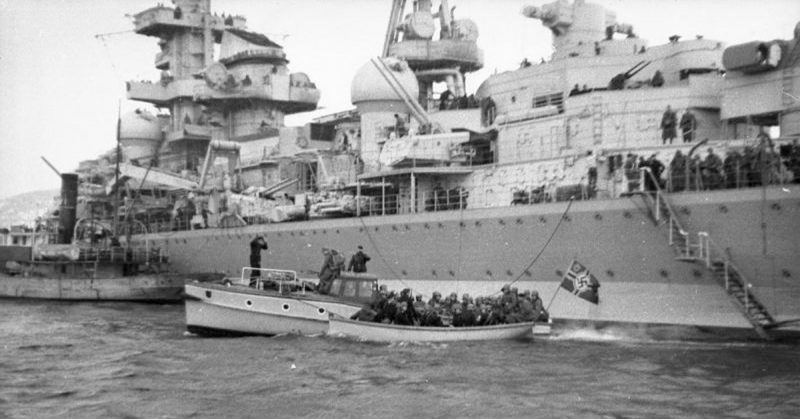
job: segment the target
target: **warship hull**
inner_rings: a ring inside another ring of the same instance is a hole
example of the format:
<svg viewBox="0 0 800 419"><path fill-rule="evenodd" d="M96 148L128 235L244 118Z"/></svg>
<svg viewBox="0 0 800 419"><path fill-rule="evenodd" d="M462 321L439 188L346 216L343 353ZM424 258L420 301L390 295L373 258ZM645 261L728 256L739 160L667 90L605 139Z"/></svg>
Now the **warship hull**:
<svg viewBox="0 0 800 419"><path fill-rule="evenodd" d="M99 278L43 277L0 274L0 298L15 298L84 301L129 301L140 302L173 303L182 301L183 289L185 278L180 275L142 275L114 278Z"/></svg>
<svg viewBox="0 0 800 419"><path fill-rule="evenodd" d="M227 229L197 230L138 236L169 250L173 267L180 272L215 269L233 274L248 261L248 242L256 235L264 235L270 244L263 266L294 266L301 276L313 277L323 259L318 255L322 247L338 248L348 253L360 244L373 257L367 268L392 288L412 288L415 293L430 295L433 291L493 295L508 282L521 289L537 289L556 321L577 321L729 329L748 329L753 327L718 277L702 261L682 259L669 243L669 229L654 220L652 211L640 195L622 199L563 202L495 208L270 224ZM791 329L800 315L800 286L793 276L800 275L800 222L800 191L793 187L672 194L668 199L687 230L707 233L738 267L750 289L778 322ZM560 289L563 272L574 258L589 268L600 282L600 302L595 306Z"/></svg>

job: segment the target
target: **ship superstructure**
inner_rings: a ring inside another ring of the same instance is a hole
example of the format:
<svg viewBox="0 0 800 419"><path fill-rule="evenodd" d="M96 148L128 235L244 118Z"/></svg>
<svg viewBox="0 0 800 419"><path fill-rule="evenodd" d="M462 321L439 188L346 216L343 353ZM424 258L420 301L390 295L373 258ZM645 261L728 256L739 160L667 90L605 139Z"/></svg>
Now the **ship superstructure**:
<svg viewBox="0 0 800 419"><path fill-rule="evenodd" d="M135 33L156 37L161 50L155 57L155 67L162 71L161 80L154 82L128 82L128 98L149 103L169 111L168 123L163 126L163 143L151 149L152 154L158 151L159 166L177 172L184 170L199 170L210 141L228 141L239 142L254 138L276 136L286 114L315 109L320 93L305 73L290 73L287 67L288 59L282 47L263 35L246 30L245 19L239 16L219 16L211 13L209 0L178 0L173 7L160 6L135 14L134 19ZM219 60L214 57L214 46L219 44Z"/></svg>

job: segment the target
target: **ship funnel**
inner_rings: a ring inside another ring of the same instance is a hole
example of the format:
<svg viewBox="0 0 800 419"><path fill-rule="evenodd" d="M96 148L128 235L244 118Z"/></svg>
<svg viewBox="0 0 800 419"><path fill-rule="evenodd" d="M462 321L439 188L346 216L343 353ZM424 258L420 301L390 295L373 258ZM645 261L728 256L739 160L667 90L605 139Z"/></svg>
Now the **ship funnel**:
<svg viewBox="0 0 800 419"><path fill-rule="evenodd" d="M78 175L74 173L65 173L61 175L62 180L61 195L61 202L59 210L59 242L62 244L71 244L76 221L76 212L78 192Z"/></svg>

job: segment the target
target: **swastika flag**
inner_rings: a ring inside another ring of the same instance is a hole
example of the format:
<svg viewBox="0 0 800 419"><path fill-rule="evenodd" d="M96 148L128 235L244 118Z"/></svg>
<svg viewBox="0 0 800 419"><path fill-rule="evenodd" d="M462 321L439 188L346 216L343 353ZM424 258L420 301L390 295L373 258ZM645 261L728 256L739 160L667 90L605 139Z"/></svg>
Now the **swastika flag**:
<svg viewBox="0 0 800 419"><path fill-rule="evenodd" d="M594 304L598 304L599 298L598 289L600 285L597 279L591 274L587 268L575 260L573 260L570 265L562 280L561 287L586 300Z"/></svg>

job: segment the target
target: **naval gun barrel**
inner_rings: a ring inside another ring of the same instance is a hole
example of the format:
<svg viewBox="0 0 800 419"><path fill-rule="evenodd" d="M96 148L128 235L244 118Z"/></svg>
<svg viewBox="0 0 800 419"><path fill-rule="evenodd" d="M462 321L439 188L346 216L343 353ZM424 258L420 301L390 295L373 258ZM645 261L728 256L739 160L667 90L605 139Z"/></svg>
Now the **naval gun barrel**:
<svg viewBox="0 0 800 419"><path fill-rule="evenodd" d="M649 65L653 61L641 61L635 65L625 72L618 74L612 78L609 84L609 90L620 90L624 89L626 81L635 75Z"/></svg>

